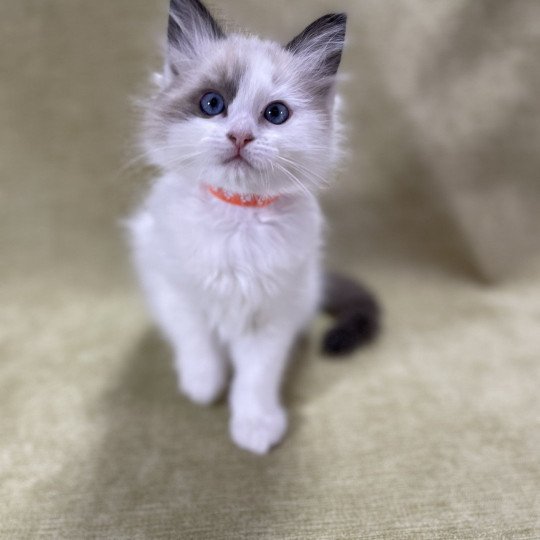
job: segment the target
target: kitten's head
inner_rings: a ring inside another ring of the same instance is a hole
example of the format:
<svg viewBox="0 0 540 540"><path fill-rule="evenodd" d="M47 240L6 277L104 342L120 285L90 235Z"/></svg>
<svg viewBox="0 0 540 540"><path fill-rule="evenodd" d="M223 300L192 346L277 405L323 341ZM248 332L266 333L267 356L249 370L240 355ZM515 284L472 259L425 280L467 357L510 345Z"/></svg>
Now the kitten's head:
<svg viewBox="0 0 540 540"><path fill-rule="evenodd" d="M332 165L334 100L334 84L344 44L346 21L345 14L329 14L315 21L286 46L237 34L227 35L198 0L171 0L168 33L168 49L164 72L157 78L159 89L149 101L144 143L152 162L166 171L177 171L194 181L207 183L233 191L262 194L277 194L318 187L326 178Z"/></svg>

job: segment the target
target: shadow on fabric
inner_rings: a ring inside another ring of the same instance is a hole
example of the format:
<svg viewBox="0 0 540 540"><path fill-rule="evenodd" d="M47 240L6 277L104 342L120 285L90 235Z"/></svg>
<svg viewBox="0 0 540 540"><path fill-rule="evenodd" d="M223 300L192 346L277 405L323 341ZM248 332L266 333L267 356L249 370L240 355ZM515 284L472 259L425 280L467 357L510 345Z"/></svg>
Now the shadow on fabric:
<svg viewBox="0 0 540 540"><path fill-rule="evenodd" d="M301 413L296 414L314 395L301 390L306 386L301 380L310 376L306 369L315 356L307 353L308 341L303 339L297 346L287 379L284 400L291 409L289 434L282 446L266 457L254 456L235 447L228 436L228 410L224 399L214 407L204 408L193 405L178 393L170 350L155 331L148 330L125 361L121 376L103 398L102 419L104 423L104 438L96 450L88 477L88 485L76 487L77 493L69 497L72 507L63 512L72 514L70 520L78 534L83 530L99 536L132 537L169 533L201 536L216 534L216 527L232 527L227 530L239 530L244 519L250 531L257 530L257 516L264 520L270 517L276 502L300 469L303 449L293 443L294 433L302 423ZM332 370L337 378L325 378L326 389L339 381L344 371ZM205 520L205 511L210 508L219 514Z"/></svg>

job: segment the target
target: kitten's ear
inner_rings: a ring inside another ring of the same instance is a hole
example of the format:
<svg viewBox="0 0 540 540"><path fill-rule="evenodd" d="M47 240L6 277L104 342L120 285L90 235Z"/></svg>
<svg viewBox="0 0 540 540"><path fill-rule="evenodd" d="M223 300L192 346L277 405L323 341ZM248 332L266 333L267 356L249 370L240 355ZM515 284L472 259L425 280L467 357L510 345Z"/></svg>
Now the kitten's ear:
<svg viewBox="0 0 540 540"><path fill-rule="evenodd" d="M169 52L176 51L188 57L194 57L199 51L199 47L206 42L225 38L225 33L218 24L204 5L198 0L171 0L169 12L168 35Z"/></svg>
<svg viewBox="0 0 540 540"><path fill-rule="evenodd" d="M337 14L329 14L320 18L308 26L305 30L286 45L286 49L295 54L302 55L311 68L319 75L326 77L331 77L336 74L340 64L345 40L347 16L344 12Z"/></svg>

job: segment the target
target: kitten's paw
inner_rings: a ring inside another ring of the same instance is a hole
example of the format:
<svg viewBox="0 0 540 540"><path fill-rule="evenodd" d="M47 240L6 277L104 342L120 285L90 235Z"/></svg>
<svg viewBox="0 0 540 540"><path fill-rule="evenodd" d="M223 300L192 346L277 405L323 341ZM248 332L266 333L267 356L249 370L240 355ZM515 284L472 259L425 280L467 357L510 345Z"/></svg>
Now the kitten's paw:
<svg viewBox="0 0 540 540"><path fill-rule="evenodd" d="M200 405L210 405L220 398L224 390L226 383L226 375L224 370L215 369L203 369L181 373L179 383L180 391L193 402Z"/></svg>
<svg viewBox="0 0 540 540"><path fill-rule="evenodd" d="M233 415L230 422L230 431L233 441L241 448L260 455L268 453L272 447L279 443L283 438L287 429L287 415L284 409L280 408L276 409L266 414L248 415Z"/></svg>

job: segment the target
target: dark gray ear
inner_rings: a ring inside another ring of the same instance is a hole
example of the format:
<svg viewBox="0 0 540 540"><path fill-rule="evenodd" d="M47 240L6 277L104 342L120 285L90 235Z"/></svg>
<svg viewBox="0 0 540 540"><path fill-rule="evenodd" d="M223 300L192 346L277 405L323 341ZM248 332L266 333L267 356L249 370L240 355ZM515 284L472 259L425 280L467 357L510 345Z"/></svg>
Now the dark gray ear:
<svg viewBox="0 0 540 540"><path fill-rule="evenodd" d="M212 40L216 40L225 38L225 34L221 28L204 5L198 0L171 0L169 13L168 36L169 47L173 49L178 50L189 56L195 55L198 51L199 45L205 41Z"/></svg>
<svg viewBox="0 0 540 540"><path fill-rule="evenodd" d="M347 16L344 12L337 14L328 14L320 18L308 26L305 30L286 45L286 49L290 51L294 54L300 54L306 58L306 62L313 63L313 67L320 75L328 77L336 74L340 64L345 40Z"/></svg>

